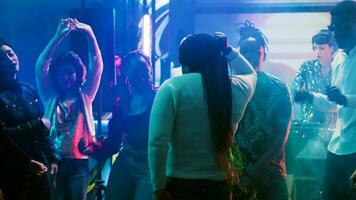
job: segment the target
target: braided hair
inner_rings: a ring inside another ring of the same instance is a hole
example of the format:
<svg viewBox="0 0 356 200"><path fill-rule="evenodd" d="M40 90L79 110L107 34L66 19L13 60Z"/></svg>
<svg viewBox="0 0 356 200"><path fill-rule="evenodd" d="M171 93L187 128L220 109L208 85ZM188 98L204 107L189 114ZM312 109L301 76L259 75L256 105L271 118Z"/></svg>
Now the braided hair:
<svg viewBox="0 0 356 200"><path fill-rule="evenodd" d="M268 48L268 40L266 36L262 33L260 29L256 28L254 24L248 20L241 24L242 26L239 30L239 32L240 38L238 42L238 46L240 47L240 52L251 64L255 69L260 65L260 49L262 48L264 52L264 56L263 61L264 59L265 61Z"/></svg>

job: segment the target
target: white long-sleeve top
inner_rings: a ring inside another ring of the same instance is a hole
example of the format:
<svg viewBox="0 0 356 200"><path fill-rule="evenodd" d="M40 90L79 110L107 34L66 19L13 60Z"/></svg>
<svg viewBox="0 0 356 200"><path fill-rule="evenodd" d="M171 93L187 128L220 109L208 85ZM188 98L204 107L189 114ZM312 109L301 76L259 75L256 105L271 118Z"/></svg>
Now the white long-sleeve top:
<svg viewBox="0 0 356 200"><path fill-rule="evenodd" d="M356 47L354 47L345 58L345 60L339 64L337 64L333 73L332 85L340 89L342 94L346 95L348 103L346 107L338 105L329 101L328 100L326 95L319 93L313 93L314 99L312 103L320 109L325 110L338 112L338 117L336 125L336 129L332 136L332 137L328 146L328 150L333 153L339 155L344 155L351 154L356 152Z"/></svg>
<svg viewBox="0 0 356 200"><path fill-rule="evenodd" d="M224 172L220 168L217 162L213 138L211 131L207 106L205 101L201 73L188 73L168 80L161 86L155 98L151 113L149 129L149 163L153 188L156 191L162 189L166 186L166 177L170 177L190 179L225 180ZM241 119L247 104L251 97L254 91L257 78L255 72L248 75L237 75L231 77L232 91L232 103L233 107L232 118L233 133L237 130L238 123ZM237 64L231 60L231 65ZM231 54L237 53L233 51Z"/></svg>

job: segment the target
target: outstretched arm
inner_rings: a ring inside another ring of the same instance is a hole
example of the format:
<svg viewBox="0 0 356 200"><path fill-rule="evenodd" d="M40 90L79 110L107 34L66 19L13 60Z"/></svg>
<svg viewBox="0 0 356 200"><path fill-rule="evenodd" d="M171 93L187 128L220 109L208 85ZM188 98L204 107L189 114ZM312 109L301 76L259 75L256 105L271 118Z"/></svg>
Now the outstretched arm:
<svg viewBox="0 0 356 200"><path fill-rule="evenodd" d="M49 66L52 58L57 47L61 42L74 28L73 23L73 19L69 18L65 19L61 19L57 29L56 33L50 41L42 52L37 60L36 65L35 72L36 70L36 81L39 94L42 100L42 101L46 102L48 99L50 95L53 90L50 85L48 73L49 71Z"/></svg>
<svg viewBox="0 0 356 200"><path fill-rule="evenodd" d="M88 41L88 54L89 62L88 71L85 84L83 86L83 90L92 100L94 99L100 83L102 71L103 71L103 63L100 49L93 31L91 27L88 25L80 22L76 19L74 19L74 25L76 30L82 31L86 33Z"/></svg>

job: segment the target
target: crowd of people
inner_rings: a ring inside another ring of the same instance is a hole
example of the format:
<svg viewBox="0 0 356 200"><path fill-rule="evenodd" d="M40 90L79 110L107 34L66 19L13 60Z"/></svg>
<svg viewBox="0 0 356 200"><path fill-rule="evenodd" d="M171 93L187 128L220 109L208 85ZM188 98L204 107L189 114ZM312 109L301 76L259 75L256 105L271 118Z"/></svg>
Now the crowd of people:
<svg viewBox="0 0 356 200"><path fill-rule="evenodd" d="M0 38L0 154L0 189L5 200L30 199L86 200L89 180L89 158L104 160L119 152L111 168L104 199L135 200L151 199L164 200L248 200L289 200L289 195L286 178L286 145L293 117L292 104L301 103L301 123L318 123L326 130L333 130L326 138L328 150L322 187L323 200L356 200L356 85L356 2L348 0L339 3L332 9L330 26L321 30L312 37L312 45L317 57L302 64L290 88L282 80L262 70L268 51L268 38L252 22L246 21L239 30L239 40L236 47L229 46L226 35L219 32L212 35L202 33L186 35L179 45L178 54L183 74L166 80L159 88L154 88L150 58L139 50L129 52L121 59L112 111L107 138L96 139L92 105L100 84L103 68L103 63L100 48L91 26L71 17L60 20L56 32L37 59L35 70L37 91L31 86L18 80L19 60L12 46ZM56 48L73 32L81 32L88 45L88 65L86 66L78 54L72 51L56 53Z"/></svg>

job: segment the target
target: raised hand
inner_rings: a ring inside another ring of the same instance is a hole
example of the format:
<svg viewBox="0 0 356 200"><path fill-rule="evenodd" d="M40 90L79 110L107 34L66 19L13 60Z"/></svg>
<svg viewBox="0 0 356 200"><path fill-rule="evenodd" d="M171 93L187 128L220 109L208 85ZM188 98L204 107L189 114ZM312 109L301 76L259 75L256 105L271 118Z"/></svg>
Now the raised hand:
<svg viewBox="0 0 356 200"><path fill-rule="evenodd" d="M56 34L57 36L62 37L67 35L75 28L74 24L74 20L71 18L67 18L65 19L61 19L57 28Z"/></svg>
<svg viewBox="0 0 356 200"><path fill-rule="evenodd" d="M76 19L73 19L73 25L76 30L78 30L87 32L91 32L92 30L91 26L90 26L87 24L80 22Z"/></svg>

